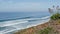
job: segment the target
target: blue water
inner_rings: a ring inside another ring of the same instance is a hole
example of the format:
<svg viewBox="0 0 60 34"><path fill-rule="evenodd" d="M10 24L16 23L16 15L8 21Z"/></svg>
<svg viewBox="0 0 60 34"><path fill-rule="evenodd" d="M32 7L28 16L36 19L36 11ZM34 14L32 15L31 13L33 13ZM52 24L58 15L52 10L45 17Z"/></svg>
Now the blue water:
<svg viewBox="0 0 60 34"><path fill-rule="evenodd" d="M46 16L50 16L49 12L0 12L0 33L5 32L6 33L7 30L9 32L10 30L14 30L15 29L21 28L22 29L22 28L25 28L31 25L35 25L35 24L38 24L39 22L42 22L44 20L48 19L47 17L46 19L43 19L44 17L46 17ZM42 17L43 17L43 18ZM42 19L41 19L42 18Z"/></svg>
<svg viewBox="0 0 60 34"><path fill-rule="evenodd" d="M4 21L5 20L13 20L18 19L29 18L39 18L37 17L41 18L39 17L49 16L50 15L49 12L0 12L0 20Z"/></svg>

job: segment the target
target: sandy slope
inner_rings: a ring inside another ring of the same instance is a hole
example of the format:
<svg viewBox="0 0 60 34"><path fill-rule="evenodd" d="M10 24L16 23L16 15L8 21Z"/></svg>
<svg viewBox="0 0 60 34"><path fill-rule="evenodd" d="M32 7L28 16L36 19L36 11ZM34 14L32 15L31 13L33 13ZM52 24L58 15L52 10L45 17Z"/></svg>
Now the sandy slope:
<svg viewBox="0 0 60 34"><path fill-rule="evenodd" d="M57 33L60 34L60 20L50 20L50 21L40 25L32 27L27 29L21 30L20 31L13 33L16 34L38 34L38 31L43 29L47 27L52 27L53 28L55 32L59 32Z"/></svg>

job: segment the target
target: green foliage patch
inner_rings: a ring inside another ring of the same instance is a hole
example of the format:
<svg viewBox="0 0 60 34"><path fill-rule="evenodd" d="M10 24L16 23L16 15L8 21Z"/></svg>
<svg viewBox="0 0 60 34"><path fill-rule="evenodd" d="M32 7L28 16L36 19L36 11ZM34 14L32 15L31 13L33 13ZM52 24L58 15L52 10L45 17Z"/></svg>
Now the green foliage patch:
<svg viewBox="0 0 60 34"><path fill-rule="evenodd" d="M39 34L49 34L53 29L49 27L48 27L44 29L39 31Z"/></svg>
<svg viewBox="0 0 60 34"><path fill-rule="evenodd" d="M54 14L51 16L51 19L56 20L56 19L60 19L60 14L58 13Z"/></svg>

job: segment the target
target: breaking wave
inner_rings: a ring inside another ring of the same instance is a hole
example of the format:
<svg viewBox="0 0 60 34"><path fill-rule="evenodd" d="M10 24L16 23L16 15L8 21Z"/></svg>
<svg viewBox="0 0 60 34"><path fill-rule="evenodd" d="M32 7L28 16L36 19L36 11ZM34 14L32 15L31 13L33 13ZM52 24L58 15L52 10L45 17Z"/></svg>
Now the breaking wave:
<svg viewBox="0 0 60 34"><path fill-rule="evenodd" d="M8 33L17 30L28 28L33 26L35 26L39 24L42 24L49 21L49 18L50 16L42 17L42 18L30 18L30 17L24 18L24 19L15 19L16 20L4 21L0 23L0 28L1 30L0 30L0 33L5 34L5 33ZM5 28L4 28L5 27ZM2 29L1 28L2 28ZM4 33L3 33L4 32Z"/></svg>

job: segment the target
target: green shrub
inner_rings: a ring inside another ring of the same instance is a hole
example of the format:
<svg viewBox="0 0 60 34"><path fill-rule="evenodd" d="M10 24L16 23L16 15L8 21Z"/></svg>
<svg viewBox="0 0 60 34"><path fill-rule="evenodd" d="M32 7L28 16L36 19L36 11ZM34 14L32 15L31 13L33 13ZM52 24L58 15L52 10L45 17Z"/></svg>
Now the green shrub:
<svg viewBox="0 0 60 34"><path fill-rule="evenodd" d="M54 14L51 16L51 19L56 20L56 19L60 19L60 14L58 13Z"/></svg>
<svg viewBox="0 0 60 34"><path fill-rule="evenodd" d="M50 27L48 27L44 29L39 31L39 34L48 34L52 32L50 31L54 30Z"/></svg>

